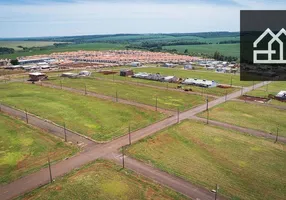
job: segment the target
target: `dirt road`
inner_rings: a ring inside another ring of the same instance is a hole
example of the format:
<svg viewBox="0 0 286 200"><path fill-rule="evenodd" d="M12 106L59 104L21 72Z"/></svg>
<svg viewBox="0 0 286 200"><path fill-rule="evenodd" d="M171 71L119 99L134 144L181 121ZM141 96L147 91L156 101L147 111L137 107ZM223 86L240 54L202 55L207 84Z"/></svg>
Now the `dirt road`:
<svg viewBox="0 0 286 200"><path fill-rule="evenodd" d="M58 163L52 166L52 172L54 178L64 175L72 170L97 159L105 156L113 152L117 152L118 149L123 146L129 144L128 134L106 144L101 144L90 148L89 151L83 152L67 160ZM9 184L0 187L0 200L6 200L18 196L35 188L41 185L48 183L49 178L48 169L46 168L22 178L15 181ZM135 142L139 140L155 133L160 130L164 129L177 123L178 121L178 116L171 116L171 117L134 132L132 134L132 142ZM262 82L253 86L246 88L244 88L243 92L240 91L230 94L226 97L222 97L209 102L209 108L217 105L234 98L239 97L241 93L245 93L253 89L260 87L264 85ZM207 105L201 105L190 110L179 114L179 120L187 119L205 110ZM168 180L166 177L165 185L167 185L175 190L185 184L180 182L176 182L171 183L166 180ZM148 173L146 176L148 177Z"/></svg>
<svg viewBox="0 0 286 200"><path fill-rule="evenodd" d="M124 156L124 159L125 167L139 174L149 178L155 181L156 182L173 189L178 192L192 199L197 200L213 200L215 195L210 191L204 188L200 187L197 186L183 179L169 174L165 172L159 170L153 167L136 160L131 158L127 156ZM114 161L120 165L122 165L122 155L118 153L112 153L108 155L104 158L109 159ZM218 195L217 200L221 200L225 199L225 198Z"/></svg>
<svg viewBox="0 0 286 200"><path fill-rule="evenodd" d="M276 136L274 133L273 135L265 132L252 129L243 127L241 127L234 125L222 122L220 122L212 120L208 120L209 123L210 124L218 126L223 127L244 133L245 133L258 137L262 137L268 139L272 139L274 142L276 138ZM208 121L205 119L194 116L190 118L192 119L205 122ZM282 143L286 143L286 138L284 137L279 136L278 139L278 141Z"/></svg>

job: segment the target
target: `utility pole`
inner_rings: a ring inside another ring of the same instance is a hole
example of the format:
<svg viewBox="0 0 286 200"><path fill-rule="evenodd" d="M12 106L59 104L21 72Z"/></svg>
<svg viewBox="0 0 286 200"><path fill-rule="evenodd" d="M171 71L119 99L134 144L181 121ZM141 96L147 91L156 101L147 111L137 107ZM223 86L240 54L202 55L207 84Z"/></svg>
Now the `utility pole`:
<svg viewBox="0 0 286 200"><path fill-rule="evenodd" d="M87 91L86 82L85 85L85 95L87 95Z"/></svg>
<svg viewBox="0 0 286 200"><path fill-rule="evenodd" d="M156 112L158 109L158 97L156 95Z"/></svg>
<svg viewBox="0 0 286 200"><path fill-rule="evenodd" d="M181 122L180 121L180 117L179 119L180 111L178 106L177 111L177 123Z"/></svg>
<svg viewBox="0 0 286 200"><path fill-rule="evenodd" d="M273 143L277 143L278 139L278 134L279 130L277 126L277 130L276 133L277 131L275 142Z"/></svg>
<svg viewBox="0 0 286 200"><path fill-rule="evenodd" d="M118 93L116 89L116 102L118 102Z"/></svg>
<svg viewBox="0 0 286 200"><path fill-rule="evenodd" d="M54 182L53 181L51 169L51 167L49 155L48 156L48 161L49 171L50 179L50 183Z"/></svg>
<svg viewBox="0 0 286 200"><path fill-rule="evenodd" d="M131 145L131 127L129 123L129 131L128 129L129 137L129 145Z"/></svg>
<svg viewBox="0 0 286 200"><path fill-rule="evenodd" d="M207 96L206 100L206 104L207 118L207 125L209 121L209 110L208 105L209 99L208 101L208 96Z"/></svg>
<svg viewBox="0 0 286 200"><path fill-rule="evenodd" d="M124 159L125 155L125 146L122 146L122 166L124 170L125 166L125 159L124 161L125 157Z"/></svg>
<svg viewBox="0 0 286 200"><path fill-rule="evenodd" d="M215 200L217 200L217 196L219 187L216 183L215 197Z"/></svg>
<svg viewBox="0 0 286 200"><path fill-rule="evenodd" d="M65 142L67 142L67 138L66 129L66 125L64 121L64 136Z"/></svg>
<svg viewBox="0 0 286 200"><path fill-rule="evenodd" d="M28 125L28 114L26 108L25 110L26 122Z"/></svg>
<svg viewBox="0 0 286 200"><path fill-rule="evenodd" d="M225 102L227 99L227 90L225 90Z"/></svg>

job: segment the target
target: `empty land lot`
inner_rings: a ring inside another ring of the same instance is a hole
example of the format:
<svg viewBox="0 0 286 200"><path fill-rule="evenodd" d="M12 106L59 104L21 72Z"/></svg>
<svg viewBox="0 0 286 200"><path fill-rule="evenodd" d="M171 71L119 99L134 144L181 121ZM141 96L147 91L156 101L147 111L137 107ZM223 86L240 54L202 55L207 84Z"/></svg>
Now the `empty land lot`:
<svg viewBox="0 0 286 200"><path fill-rule="evenodd" d="M52 162L62 159L69 156L77 151L77 148L70 145L67 145L59 139L33 127L26 125L24 122L0 113L0 125L1 129L0 140L0 184L4 184L12 181L22 176L32 172L42 167L47 165L47 157L49 153Z"/></svg>
<svg viewBox="0 0 286 200"><path fill-rule="evenodd" d="M108 161L99 160L81 168L80 170L72 172L62 178L60 178L54 183L35 190L17 199L64 199L68 200L73 199L83 200L88 199L140 199L187 199L186 197L159 185L156 184L128 170L122 170L120 166L114 164Z"/></svg>
<svg viewBox="0 0 286 200"><path fill-rule="evenodd" d="M230 56L239 57L240 55L240 44L208 44L206 45L177 45L165 46L162 48L167 49L175 49L179 52L183 53L186 50L184 49L188 49L188 52L193 53L201 53L206 54L212 56L217 51L223 55L226 56Z"/></svg>
<svg viewBox="0 0 286 200"><path fill-rule="evenodd" d="M2 102L8 105L15 106L22 110L26 109L31 113L32 113L61 125L66 124L67 128L78 132L99 141L105 141L110 140L116 137L121 136L127 133L129 124L131 124L131 130L141 128L164 118L166 116L160 113L142 109L132 106L106 101L92 97L87 97L85 96L50 88L42 87L30 84L18 83L10 83L8 84L0 84L0 97Z"/></svg>
<svg viewBox="0 0 286 200"><path fill-rule="evenodd" d="M265 132L271 133L276 136L277 127L279 127L279 135L286 137L286 114L285 110L269 107L261 105L252 104L241 102L236 102L230 101L232 102L227 102L219 105L209 110L209 119L236 125L239 126L259 130ZM206 117L206 112L199 114L200 117Z"/></svg>
<svg viewBox="0 0 286 200"><path fill-rule="evenodd" d="M151 68L143 68L133 69L137 72L138 72L159 73L163 75L173 75L180 78L195 78L202 79L213 80L219 83L220 84L231 84L231 78L232 80L232 85L237 86L249 86L253 84L253 82L249 81L240 81L240 77L239 74L234 75L232 74L222 73L218 73L211 71L202 71L190 70L186 70L175 68L154 67L149 67Z"/></svg>
<svg viewBox="0 0 286 200"><path fill-rule="evenodd" d="M247 93L247 95L255 96L258 97L262 97L267 98L270 94L273 95L277 95L278 92L282 91L286 91L286 82L280 81L274 81L267 86L267 85L252 91ZM285 105L286 107L286 103L281 102L277 100L271 100L270 104L281 105Z"/></svg>
<svg viewBox="0 0 286 200"><path fill-rule="evenodd" d="M166 109L175 110L178 108L182 111L204 103L205 97L198 95L194 95L172 91L153 88L146 87L142 86L113 82L109 80L100 80L83 78L73 79L66 78L65 80L57 79L49 81L54 84L61 85L61 81L63 86L65 86L85 90L85 84L88 92L89 91L106 95L116 97L116 90L119 98L133 101L153 106L157 105L156 104L156 96L158 103L158 107Z"/></svg>
<svg viewBox="0 0 286 200"><path fill-rule="evenodd" d="M153 86L157 86L165 88L176 88L180 84L176 83L169 83L157 81L148 80L136 78L134 78L119 76L119 74L111 75L104 75L100 73L92 73L92 77L103 78L111 80L115 80L126 81L126 83L134 84L141 83ZM227 91L227 93L231 93L238 89L234 88L229 88L225 89L214 87L216 88L205 88L194 86L185 86L183 87L188 89L191 88L193 92L198 92L208 94L219 96L223 96ZM137 72L145 72L145 68L143 68L137 69L131 68ZM159 72L163 75L165 75L165 74L160 72L160 70L165 68L156 68L154 69L159 69L158 72ZM178 69L176 69L185 72L187 71ZM113 70L116 71L120 71L117 69ZM156 72L151 72L154 73L158 73ZM147 70L149 69L151 68L147 68Z"/></svg>
<svg viewBox="0 0 286 200"><path fill-rule="evenodd" d="M286 183L286 179L284 175L286 172L285 164L286 160L286 146L281 144L275 144L271 141L214 126L192 121L185 121L180 124L173 126L154 135L140 141L129 147L127 151L129 155L149 164L194 183L209 189L214 189L217 183L220 187L219 192L230 199L236 200L241 199L248 200L273 199L277 200L284 199L286 192L285 187Z"/></svg>

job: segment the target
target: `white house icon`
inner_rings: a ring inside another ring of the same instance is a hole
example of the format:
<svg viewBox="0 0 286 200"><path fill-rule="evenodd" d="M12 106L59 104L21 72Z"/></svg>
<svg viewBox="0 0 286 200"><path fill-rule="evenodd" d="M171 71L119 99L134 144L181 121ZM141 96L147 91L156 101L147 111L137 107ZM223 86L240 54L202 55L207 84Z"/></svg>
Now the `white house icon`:
<svg viewBox="0 0 286 200"><path fill-rule="evenodd" d="M286 64L286 60L284 60L284 50L283 43L279 38L283 33L286 37L286 30L283 28L275 35L269 28L264 31L264 33L253 43L253 47L256 48L257 48L258 43L268 34L270 34L272 38L268 43L268 50L254 50L253 59L253 63L260 64ZM279 56L279 60L272 60L272 54L276 54L276 50L272 50L272 46L275 41L277 41L279 44L279 49L280 53ZM267 60L258 60L257 57L258 54L262 55L262 54L266 55L265 54L269 55Z"/></svg>

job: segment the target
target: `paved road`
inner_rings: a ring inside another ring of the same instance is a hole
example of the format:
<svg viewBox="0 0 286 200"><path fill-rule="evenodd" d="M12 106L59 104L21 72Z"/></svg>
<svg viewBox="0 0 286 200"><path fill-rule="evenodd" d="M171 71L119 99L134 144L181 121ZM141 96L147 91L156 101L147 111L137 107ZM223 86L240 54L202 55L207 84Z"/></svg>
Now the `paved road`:
<svg viewBox="0 0 286 200"><path fill-rule="evenodd" d="M41 82L42 83L37 83L37 85L59 89L61 89L72 92L78 93L84 95L92 96L98 98L112 101L116 101L116 98L111 96L104 95L88 91L77 89L64 86L55 85L51 83ZM154 106L149 105L136 102L123 99L119 98L117 98L117 102L124 104L130 105L154 111L156 111L156 107ZM176 112L170 110L164 109L158 107L157 110L159 112L164 113L170 115L172 115Z"/></svg>
<svg viewBox="0 0 286 200"><path fill-rule="evenodd" d="M210 191L204 188L200 187L197 186L181 178L174 176L148 165L136 160L131 158L127 156L124 156L124 159L125 167L139 174L149 178L160 184L173 189L174 190L192 199L197 200L213 200L215 195ZM120 165L122 165L122 155L118 153L110 153L112 154L108 154L105 158L110 159L116 162ZM227 198L221 197L223 196L218 195L217 200L222 200Z"/></svg>
<svg viewBox="0 0 286 200"><path fill-rule="evenodd" d="M275 141L276 137L275 133L274 132L272 136L271 134L265 132L252 129L249 128L241 127L234 125L222 122L215 121L213 120L209 120L209 124L212 124L218 126L223 127L237 131L245 133L259 137L262 137L267 139L271 139ZM192 119L205 122L208 120L194 116L190 118ZM278 139L278 141L282 143L286 143L286 138L284 137L279 136Z"/></svg>
<svg viewBox="0 0 286 200"><path fill-rule="evenodd" d="M101 144L90 148L89 151L83 152L67 160L58 163L52 166L53 177L57 177L62 176L72 170L97 159L107 155L113 152L117 152L118 149L123 146L129 144L128 134L106 144ZM13 182L4 186L0 186L0 199L4 200L13 198L31 190L38 187L40 184L44 184L48 182L48 169L46 168L34 173ZM160 130L164 129L173 125L178 122L178 116L172 116L168 118L156 123L141 129L132 133L132 142L135 142L139 140L155 133ZM179 120L187 119L205 110L207 105L202 105L180 114ZM209 102L209 108L217 105L223 103L227 99L229 100L240 96L242 92L238 91L228 95L226 98L222 97ZM243 94L251 90L262 86L264 83L260 83L253 86L243 89ZM180 184L172 187L175 191ZM165 183L165 185L171 185L173 184Z"/></svg>

